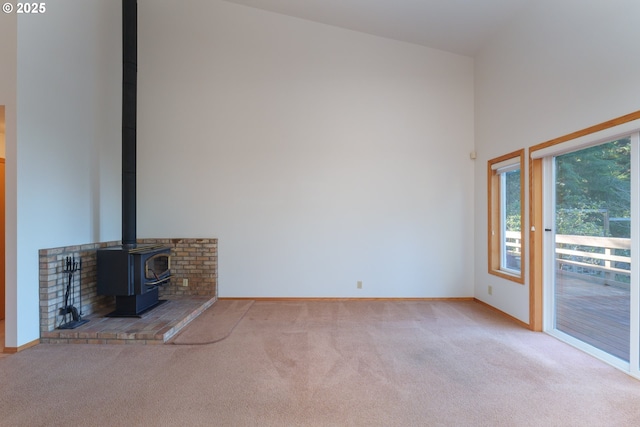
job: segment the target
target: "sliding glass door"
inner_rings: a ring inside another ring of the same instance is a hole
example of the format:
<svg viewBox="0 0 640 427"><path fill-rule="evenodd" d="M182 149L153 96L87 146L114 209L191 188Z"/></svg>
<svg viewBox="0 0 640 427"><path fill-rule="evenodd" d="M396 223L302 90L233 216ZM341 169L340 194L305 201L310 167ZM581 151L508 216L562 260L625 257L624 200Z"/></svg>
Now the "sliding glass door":
<svg viewBox="0 0 640 427"><path fill-rule="evenodd" d="M545 230L553 235L548 239L549 265L553 265L552 310L553 329L606 355L627 363L630 359L631 286L638 286L631 283L631 178L631 137L623 137L594 146L555 156L549 161L552 169L551 201L553 225Z"/></svg>
<svg viewBox="0 0 640 427"><path fill-rule="evenodd" d="M533 330L542 330L611 364L640 379L640 211L640 111L530 147L529 225L530 233L530 320Z"/></svg>

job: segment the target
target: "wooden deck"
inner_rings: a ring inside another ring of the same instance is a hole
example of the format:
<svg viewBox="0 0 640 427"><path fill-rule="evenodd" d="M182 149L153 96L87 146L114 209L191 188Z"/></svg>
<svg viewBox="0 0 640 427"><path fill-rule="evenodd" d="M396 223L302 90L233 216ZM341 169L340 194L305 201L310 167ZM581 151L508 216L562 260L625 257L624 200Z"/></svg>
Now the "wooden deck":
<svg viewBox="0 0 640 427"><path fill-rule="evenodd" d="M617 287L594 283L576 277L558 273L556 280L556 328L561 331L625 361L629 361L630 319L630 295L628 290Z"/></svg>

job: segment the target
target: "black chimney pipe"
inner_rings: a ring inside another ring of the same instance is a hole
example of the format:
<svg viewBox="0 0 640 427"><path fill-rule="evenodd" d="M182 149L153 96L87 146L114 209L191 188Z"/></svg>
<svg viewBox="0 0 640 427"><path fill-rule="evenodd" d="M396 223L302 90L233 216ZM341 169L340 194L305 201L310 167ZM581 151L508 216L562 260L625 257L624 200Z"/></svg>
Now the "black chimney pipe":
<svg viewBox="0 0 640 427"><path fill-rule="evenodd" d="M122 0L123 31L122 35L123 51L122 99L122 245L136 245L136 132L137 90L137 0Z"/></svg>

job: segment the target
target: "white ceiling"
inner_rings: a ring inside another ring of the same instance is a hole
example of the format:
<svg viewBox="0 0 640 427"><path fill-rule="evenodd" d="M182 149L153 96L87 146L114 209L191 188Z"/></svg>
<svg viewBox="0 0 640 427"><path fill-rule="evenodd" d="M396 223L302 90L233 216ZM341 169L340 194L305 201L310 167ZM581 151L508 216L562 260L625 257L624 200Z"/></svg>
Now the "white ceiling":
<svg viewBox="0 0 640 427"><path fill-rule="evenodd" d="M473 56L488 40L497 29L504 25L520 11L525 4L536 0L225 0L231 2L326 24L398 40L414 43L467 56Z"/></svg>

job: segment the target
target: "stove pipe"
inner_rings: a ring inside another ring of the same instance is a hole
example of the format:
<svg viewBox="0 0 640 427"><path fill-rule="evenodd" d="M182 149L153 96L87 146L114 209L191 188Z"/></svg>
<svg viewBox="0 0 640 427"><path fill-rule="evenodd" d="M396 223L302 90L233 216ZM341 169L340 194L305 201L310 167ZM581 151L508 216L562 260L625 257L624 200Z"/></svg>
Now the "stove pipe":
<svg viewBox="0 0 640 427"><path fill-rule="evenodd" d="M136 121L137 99L137 0L122 0L123 31L122 35L123 51L122 96L122 245L136 245Z"/></svg>

